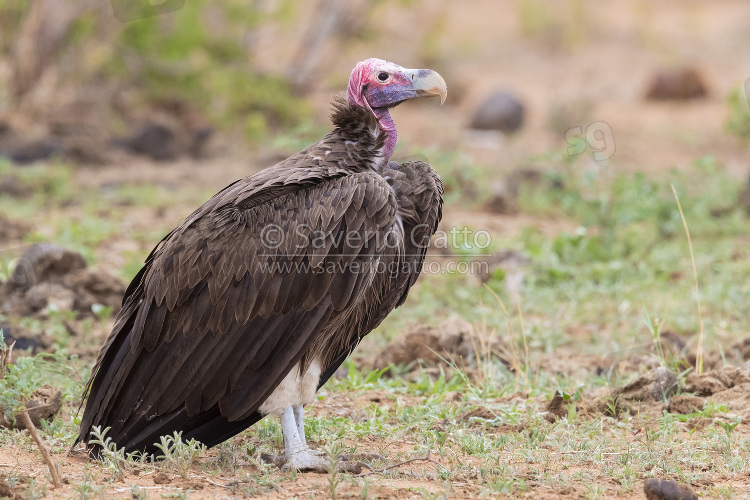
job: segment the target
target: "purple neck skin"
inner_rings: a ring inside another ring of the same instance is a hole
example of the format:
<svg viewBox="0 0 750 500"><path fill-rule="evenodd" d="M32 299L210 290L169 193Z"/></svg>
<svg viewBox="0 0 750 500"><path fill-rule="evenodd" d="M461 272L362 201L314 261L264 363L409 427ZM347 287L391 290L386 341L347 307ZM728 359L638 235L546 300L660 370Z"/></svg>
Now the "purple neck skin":
<svg viewBox="0 0 750 500"><path fill-rule="evenodd" d="M396 126L389 112L388 108L377 108L373 110L373 112L377 119L381 130L386 133L386 139L383 153L384 159L384 163L387 163L390 159L395 149L397 141L397 133Z"/></svg>
<svg viewBox="0 0 750 500"><path fill-rule="evenodd" d="M384 164L389 161L395 149L397 138L396 126L391 116L388 107L372 108L366 98L362 94L362 87L361 83L364 73L355 68L349 83L348 90L348 99L350 103L370 110L378 120L379 128L386 133L386 139L383 152Z"/></svg>

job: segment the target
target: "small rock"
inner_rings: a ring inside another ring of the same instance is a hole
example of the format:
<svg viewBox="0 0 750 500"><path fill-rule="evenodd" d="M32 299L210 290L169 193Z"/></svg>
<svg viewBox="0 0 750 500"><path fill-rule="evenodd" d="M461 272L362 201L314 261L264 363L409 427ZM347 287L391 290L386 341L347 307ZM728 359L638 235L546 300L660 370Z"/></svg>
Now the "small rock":
<svg viewBox="0 0 750 500"><path fill-rule="evenodd" d="M3 339L6 345L10 345L14 343L14 354L31 349L34 354L45 351L51 347L53 343L52 338L45 334L34 334L27 330L14 324L4 321L0 321L0 331L2 331Z"/></svg>
<svg viewBox="0 0 750 500"><path fill-rule="evenodd" d="M161 471L159 472L158 472L154 475L153 480L154 484L162 485L163 484L167 484L171 483L171 479L170 478L165 472Z"/></svg>
<svg viewBox="0 0 750 500"><path fill-rule="evenodd" d="M644 482L644 490L647 500L698 500L697 496L688 486L681 485L674 481L663 479L648 478Z"/></svg>
<svg viewBox="0 0 750 500"><path fill-rule="evenodd" d="M141 126L139 130L131 137L124 139L115 139L114 145L119 146L134 153L147 156L157 161L166 161L176 159L179 154L179 148L176 134L173 128L160 123L148 123Z"/></svg>
<svg viewBox="0 0 750 500"><path fill-rule="evenodd" d="M26 165L34 163L38 161L50 159L55 156L59 156L63 154L63 148L59 141L53 137L46 137L40 139L21 142L1 151L0 156L6 156L13 162L19 165Z"/></svg>
<svg viewBox="0 0 750 500"><path fill-rule="evenodd" d="M686 100L702 98L707 94L707 88L699 72L693 68L688 67L672 70L663 70L656 73L652 79L646 95L646 99L657 100Z"/></svg>
<svg viewBox="0 0 750 500"><path fill-rule="evenodd" d="M481 104L475 113L470 125L471 128L482 130L497 130L506 133L512 133L518 130L522 127L524 121L525 109L523 103L512 93L505 91L500 91L494 93Z"/></svg>
<svg viewBox="0 0 750 500"><path fill-rule="evenodd" d="M694 413L698 411L702 411L704 407L704 403L702 399L696 396L686 395L676 395L671 398L668 405L667 410L670 413L687 414Z"/></svg>
<svg viewBox="0 0 750 500"><path fill-rule="evenodd" d="M106 273L87 268L84 258L79 254L51 244L34 245L21 256L7 284L0 286L0 313L21 316L30 316L50 309L75 311L84 315L92 315L92 305L99 304L110 307L115 313L119 311L126 286L123 281Z"/></svg>

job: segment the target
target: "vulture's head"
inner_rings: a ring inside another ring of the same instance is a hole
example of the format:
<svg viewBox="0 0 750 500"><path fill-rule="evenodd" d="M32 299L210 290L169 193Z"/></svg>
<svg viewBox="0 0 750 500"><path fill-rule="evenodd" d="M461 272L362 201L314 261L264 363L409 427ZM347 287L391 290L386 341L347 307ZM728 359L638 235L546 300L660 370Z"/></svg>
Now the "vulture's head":
<svg viewBox="0 0 750 500"><path fill-rule="evenodd" d="M375 58L371 58L357 63L351 74L348 86L348 96L349 102L369 109L379 118L386 114L387 110L407 100L421 97L440 96L442 105L447 95L447 89L445 81L438 73L428 69L407 69L388 61Z"/></svg>

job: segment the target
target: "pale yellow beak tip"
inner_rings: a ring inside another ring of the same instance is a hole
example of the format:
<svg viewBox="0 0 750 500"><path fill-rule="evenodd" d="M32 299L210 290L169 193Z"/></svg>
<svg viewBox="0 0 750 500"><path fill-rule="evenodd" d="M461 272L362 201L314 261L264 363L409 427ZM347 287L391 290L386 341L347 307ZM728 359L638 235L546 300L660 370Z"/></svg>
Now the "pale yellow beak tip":
<svg viewBox="0 0 750 500"><path fill-rule="evenodd" d="M447 97L447 86L445 81L441 75L436 72L430 70L427 75L420 78L417 84L417 89L420 90L429 95L441 96L441 105L444 103Z"/></svg>

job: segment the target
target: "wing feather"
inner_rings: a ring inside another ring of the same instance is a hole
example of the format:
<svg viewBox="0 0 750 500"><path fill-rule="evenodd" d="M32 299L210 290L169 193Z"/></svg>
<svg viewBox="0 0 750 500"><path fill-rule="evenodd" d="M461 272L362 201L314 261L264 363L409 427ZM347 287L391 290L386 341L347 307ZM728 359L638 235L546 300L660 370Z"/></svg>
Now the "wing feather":
<svg viewBox="0 0 750 500"><path fill-rule="evenodd" d="M298 179L297 185L269 185L250 193L241 183L232 185L195 212L155 249L126 300L130 316L107 342L92 376L88 405L81 426L84 441L92 425L111 425L113 440L125 442L148 427L149 420L184 408L191 417L219 405L220 414L232 421L250 417L319 336L331 334L335 316L366 294L372 278L360 271L376 260L375 236L385 241L385 234L394 226L396 205L392 190L376 173L368 172L342 174L333 168L330 175L309 179L310 173L296 172L287 179ZM273 223L287 236L280 247L268 249L261 232ZM340 261L361 263L357 269L327 266ZM350 241L345 233L354 231L362 236Z"/></svg>

